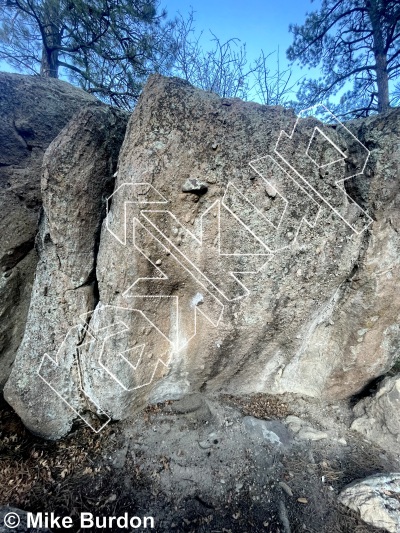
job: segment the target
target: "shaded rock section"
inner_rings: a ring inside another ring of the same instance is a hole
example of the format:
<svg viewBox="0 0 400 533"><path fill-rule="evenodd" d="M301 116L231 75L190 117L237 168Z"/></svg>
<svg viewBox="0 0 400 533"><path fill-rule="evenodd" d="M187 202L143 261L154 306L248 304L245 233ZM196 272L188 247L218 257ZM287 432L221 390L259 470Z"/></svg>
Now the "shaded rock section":
<svg viewBox="0 0 400 533"><path fill-rule="evenodd" d="M335 363L328 384L329 397L343 397L343 392L352 390L357 393L367 384L398 365L400 344L400 295L397 288L400 280L400 191L398 186L400 178L400 153L398 140L400 133L400 114L397 108L389 113L349 123L348 127L370 151L369 159L362 175L356 177L345 184L346 190L361 205L367 208L373 220L367 235L368 243L346 282L348 289L343 299L335 309L330 318L334 325L333 330L336 334L331 336L329 330L321 325L310 340L314 354L314 364L318 361L319 341L330 338L325 355Z"/></svg>
<svg viewBox="0 0 400 533"><path fill-rule="evenodd" d="M5 73L0 73L0 112L2 119L0 127L0 223L2 230L0 239L0 390L4 386L23 335L37 260L37 255L33 248L41 200L40 184L41 166L44 152L50 143L78 110L85 106L96 104L96 99L83 91L59 80Z"/></svg>
<svg viewBox="0 0 400 533"><path fill-rule="evenodd" d="M80 389L80 369L75 346L83 341L85 334L85 323L91 319L87 314L94 309L98 298L97 281L95 275L96 258L101 222L105 214L105 198L110 194L119 151L124 135L127 119L125 113L101 105L83 109L61 132L48 148L43 161L42 191L44 212L40 222L37 243L39 258L25 333L10 377L5 388L5 397L32 431L47 437L58 437L67 432L76 413L60 398L65 398L79 413L85 402L85 395ZM38 375L44 354L48 354L57 364L48 359L43 364L42 374L46 382ZM83 324L68 336L69 329L74 327L83 314ZM62 350L63 340L69 349Z"/></svg>
<svg viewBox="0 0 400 533"><path fill-rule="evenodd" d="M385 378L379 387L375 395L364 399L357 403L353 410L356 417L351 426L351 428L363 434L371 441L390 451L396 455L399 453L400 445L400 376Z"/></svg>

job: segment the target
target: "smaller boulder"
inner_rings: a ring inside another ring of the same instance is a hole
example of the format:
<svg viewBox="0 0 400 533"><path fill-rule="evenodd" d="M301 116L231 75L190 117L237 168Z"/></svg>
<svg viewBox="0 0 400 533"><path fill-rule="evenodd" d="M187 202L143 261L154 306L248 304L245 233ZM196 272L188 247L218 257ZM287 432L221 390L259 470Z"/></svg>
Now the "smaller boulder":
<svg viewBox="0 0 400 533"><path fill-rule="evenodd" d="M375 527L383 529L391 533L400 533L400 473L393 473L391 474L380 474L369 477L361 481L354 482L344 489L339 496L339 502L349 508L359 513L362 520L367 523Z"/></svg>

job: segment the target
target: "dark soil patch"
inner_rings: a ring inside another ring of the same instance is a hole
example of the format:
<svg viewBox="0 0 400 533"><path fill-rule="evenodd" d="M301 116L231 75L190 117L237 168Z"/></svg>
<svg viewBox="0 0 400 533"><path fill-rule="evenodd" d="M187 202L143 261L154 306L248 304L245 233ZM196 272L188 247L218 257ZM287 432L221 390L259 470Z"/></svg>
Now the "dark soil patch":
<svg viewBox="0 0 400 533"><path fill-rule="evenodd" d="M196 490L185 491L196 482L177 474L179 468L201 473L204 464L193 464L194 458L187 449L177 463L176 446L172 444L167 452L153 438L168 423L175 429L160 438L182 443L184 453L184 442L198 442L199 431L171 412L168 405L151 406L133 420L110 425L101 434L94 434L87 426L77 425L69 436L56 442L42 440L27 431L9 406L3 403L0 407L0 505L9 505L33 512L53 511L60 516L71 516L74 521L73 533L79 532L79 514L86 511L98 516L120 516L127 512L129 516L155 516L156 532L163 533L308 533L376 533L380 531L361 522L357 515L337 503L337 494L349 481L390 468L379 449L369 446L362 449L357 436L347 435L348 447L339 449L331 443L297 443L287 452L273 450L263 443L254 449L246 449L239 463L225 451L228 438L242 438L240 432L225 432L219 427L218 445L204 451L204 459L226 479L223 491L207 493L199 480ZM244 413L263 418L280 418L291 411L280 399L274 402L266 395L258 395L250 399L244 399L240 407ZM231 408L215 404L225 418L231 416ZM167 491L162 481L170 478L173 490ZM292 496L282 489L281 482L287 483L293 492ZM224 397L224 403L240 403L237 399ZM117 465L116 461L123 451L123 462ZM106 531L122 531L116 527Z"/></svg>

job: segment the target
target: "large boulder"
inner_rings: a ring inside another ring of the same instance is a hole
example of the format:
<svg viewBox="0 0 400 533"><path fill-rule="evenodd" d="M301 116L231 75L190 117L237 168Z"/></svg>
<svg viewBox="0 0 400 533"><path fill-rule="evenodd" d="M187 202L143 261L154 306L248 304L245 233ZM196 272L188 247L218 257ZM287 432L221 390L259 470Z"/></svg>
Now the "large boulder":
<svg viewBox="0 0 400 533"><path fill-rule="evenodd" d="M124 418L147 403L179 398L190 392L268 393L295 393L330 400L346 398L362 389L371 379L388 371L398 358L400 298L398 294L400 235L398 174L400 119L399 111L342 126L332 115L326 125L307 113L297 119L291 110L228 99L196 89L181 80L152 76L130 120L119 158L117 179L96 249L87 211L99 207L87 193L79 194L83 183L94 187L99 177L95 170L107 155L90 147L97 143L94 123L88 139L83 128L54 142L46 157L43 183L46 217L41 226L41 257L25 336L5 395L29 427L46 437L59 437L67 431L75 417L81 417L97 431L111 418ZM68 201L75 203L66 217ZM84 154L88 150L91 169Z"/></svg>
<svg viewBox="0 0 400 533"><path fill-rule="evenodd" d="M0 128L0 279L0 391L9 375L13 361L24 331L33 279L37 261L34 243L41 200L40 184L41 166L44 152L50 143L78 110L87 105L96 104L96 99L83 91L59 80L5 73L0 73L0 113L2 118Z"/></svg>
<svg viewBox="0 0 400 533"><path fill-rule="evenodd" d="M291 110L223 99L176 80L155 77L150 80L131 119L119 161L119 171L107 227L103 229L97 267L101 303L109 305L139 307L153 323L174 342L169 356L160 355L161 363L169 363L166 377L148 388L148 396L154 401L200 389L204 391L296 393L331 400L346 398L362 389L371 379L388 371L398 358L400 297L397 288L399 283L400 219L399 215L400 111L347 125L325 126L310 116L297 121ZM143 388L134 391L133 402L138 402ZM98 386L96 396L101 405L103 392ZM207 191L197 189L197 181L207 185ZM230 274L235 271L252 271L256 274ZM153 363L147 367L147 378L155 368ZM188 180L194 184L192 192L187 192ZM134 387L147 382L140 376ZM138 217L132 234L132 219Z"/></svg>

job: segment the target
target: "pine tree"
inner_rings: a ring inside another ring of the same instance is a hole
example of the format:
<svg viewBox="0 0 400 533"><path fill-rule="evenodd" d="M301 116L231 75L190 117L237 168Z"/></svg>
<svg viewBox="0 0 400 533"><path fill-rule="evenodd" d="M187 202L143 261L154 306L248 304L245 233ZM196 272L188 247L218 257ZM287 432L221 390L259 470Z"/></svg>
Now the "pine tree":
<svg viewBox="0 0 400 533"><path fill-rule="evenodd" d="M321 8L307 15L304 25L291 25L290 30L294 36L294 41L287 52L288 60L297 61L303 66L321 67L322 77L317 80L308 79L303 81L297 98L307 106L320 102L328 102L330 97L347 88L351 81L352 87L343 94L337 112L349 116L365 116L375 112L386 112L391 104L391 85L400 74L400 0L322 0Z"/></svg>
<svg viewBox="0 0 400 533"><path fill-rule="evenodd" d="M175 44L172 33L173 24L165 22L166 12L158 10L157 0L0 0L0 58L19 70L57 78L61 72L83 88L108 102L128 109L134 104L149 73L166 71L174 60Z"/></svg>

